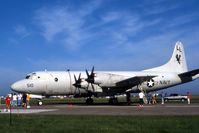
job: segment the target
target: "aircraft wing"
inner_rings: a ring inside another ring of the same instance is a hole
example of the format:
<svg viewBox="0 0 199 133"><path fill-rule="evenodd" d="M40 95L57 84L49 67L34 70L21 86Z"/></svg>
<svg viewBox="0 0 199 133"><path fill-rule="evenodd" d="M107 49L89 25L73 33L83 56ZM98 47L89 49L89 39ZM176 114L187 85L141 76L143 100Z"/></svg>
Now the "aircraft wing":
<svg viewBox="0 0 199 133"><path fill-rule="evenodd" d="M195 70L190 71L183 73L182 73L178 75L181 79L183 83L185 83L193 80L199 77L199 69L195 69Z"/></svg>
<svg viewBox="0 0 199 133"><path fill-rule="evenodd" d="M157 76L154 75L150 76L152 75L148 76L137 76L133 77L120 81L116 83L116 86L121 87L133 87L138 85L155 77Z"/></svg>

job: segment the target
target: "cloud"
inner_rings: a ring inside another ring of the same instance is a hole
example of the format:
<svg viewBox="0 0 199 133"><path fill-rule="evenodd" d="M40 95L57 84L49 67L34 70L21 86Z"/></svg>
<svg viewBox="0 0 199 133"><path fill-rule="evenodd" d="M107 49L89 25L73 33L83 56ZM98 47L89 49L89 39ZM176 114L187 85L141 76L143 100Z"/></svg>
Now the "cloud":
<svg viewBox="0 0 199 133"><path fill-rule="evenodd" d="M21 39L22 39L30 35L30 33L24 25L18 25L14 27L15 32L20 38Z"/></svg>
<svg viewBox="0 0 199 133"><path fill-rule="evenodd" d="M112 22L118 20L122 17L122 13L118 12L108 12L108 13L101 17L101 21L102 19L103 23L107 23Z"/></svg>
<svg viewBox="0 0 199 133"><path fill-rule="evenodd" d="M52 8L48 7L42 8L38 10L35 15L35 20L37 21L37 25L41 28L40 32L45 39L50 43L64 46L66 50L72 51L76 50L81 51L80 55L86 57L84 58L90 58L89 51L98 53L98 60L101 60L101 58L107 57L114 62L113 58L117 58L117 60L123 60L123 58L128 58L127 61L134 57L138 60L142 60L148 56L141 53L150 53L150 56L156 56L162 54L162 51L150 49L165 49L165 53L169 53L164 55L163 54L163 59L154 60L148 63L150 67L154 64L165 63L169 57L170 49L174 45L177 40L186 39L190 41L191 35L186 34L189 30L190 23L196 21L197 15L193 13L194 14L182 14L177 13L176 17L169 20L170 16L163 17L159 14L168 12L172 10L177 10L181 6L177 4L172 5L167 8L160 4L164 1L155 3L152 8L145 5L145 10L151 10L151 12L143 15L136 12L132 12L128 9L124 10L116 9L108 10L101 10L104 4L100 1L93 1L77 7L75 8L67 6L69 5L56 6ZM191 28L192 32L197 29ZM154 14L159 15L154 18ZM72 64L78 60L73 60ZM82 51L86 52L82 55ZM137 54L141 57L136 57ZM90 64L91 61L87 63Z"/></svg>
<svg viewBox="0 0 199 133"><path fill-rule="evenodd" d="M144 15L154 15L161 14L171 11L173 11L180 7L180 3L176 3L170 2L164 0L160 0L158 1L149 1L141 4L140 7L144 10L142 11L146 14Z"/></svg>
<svg viewBox="0 0 199 133"><path fill-rule="evenodd" d="M134 14L130 14L129 12L125 11L115 10L117 11L106 11L97 15L94 11L100 10L103 3L96 1L98 2L94 2L88 3L83 6L79 7L79 9L72 9L66 6L57 6L53 8L42 8L37 11L35 17L34 17L38 25L41 29L41 35L50 43L55 42L64 45L67 49L71 50L75 50L86 45L90 45L98 40L100 40L96 42L103 44L103 46L113 47L112 44L116 46L123 44L123 45L128 44L129 38L136 34L140 31L147 27L152 26L159 22L157 19L143 22L138 15ZM90 17L94 15L96 17Z"/></svg>
<svg viewBox="0 0 199 133"><path fill-rule="evenodd" d="M59 6L52 8L42 8L37 11L35 17L35 21L36 19L37 23L41 28L41 33L48 42L52 42L56 40L60 40L59 43L64 43L65 46L69 49L75 49L82 45L82 41L84 41L91 36L90 35L85 29L84 31L84 24L86 24L86 19L85 17L89 15L91 13L100 5L99 1L91 2L87 5L83 6L79 9L72 9L66 6Z"/></svg>

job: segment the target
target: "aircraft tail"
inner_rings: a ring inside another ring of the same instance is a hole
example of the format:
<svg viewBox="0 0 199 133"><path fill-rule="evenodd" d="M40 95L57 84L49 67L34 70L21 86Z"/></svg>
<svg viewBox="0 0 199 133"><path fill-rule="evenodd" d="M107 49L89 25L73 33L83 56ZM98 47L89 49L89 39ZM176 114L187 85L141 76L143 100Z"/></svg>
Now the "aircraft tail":
<svg viewBox="0 0 199 133"><path fill-rule="evenodd" d="M151 71L166 72L170 72L183 73L188 71L187 69L187 65L186 61L185 54L184 50L183 45L180 41L178 41L175 46L174 49L172 56L169 61L165 64L161 66L146 70L144 71Z"/></svg>

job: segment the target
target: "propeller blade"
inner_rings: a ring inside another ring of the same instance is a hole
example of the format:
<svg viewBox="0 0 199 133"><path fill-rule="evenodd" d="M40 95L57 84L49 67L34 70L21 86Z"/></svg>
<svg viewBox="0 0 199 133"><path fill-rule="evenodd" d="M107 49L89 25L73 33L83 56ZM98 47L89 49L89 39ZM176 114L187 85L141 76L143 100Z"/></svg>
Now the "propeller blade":
<svg viewBox="0 0 199 133"><path fill-rule="evenodd" d="M75 75L74 74L75 84L77 81L77 79Z"/></svg>
<svg viewBox="0 0 199 133"><path fill-rule="evenodd" d="M80 72L78 79L78 81L82 82L81 81L81 74Z"/></svg>
<svg viewBox="0 0 199 133"><path fill-rule="evenodd" d="M94 73L94 65L92 68L91 75L95 74Z"/></svg>
<svg viewBox="0 0 199 133"><path fill-rule="evenodd" d="M94 85L92 84L91 84L93 92L95 91Z"/></svg>
<svg viewBox="0 0 199 133"><path fill-rule="evenodd" d="M89 74L87 68L86 71L87 77L89 77Z"/></svg>

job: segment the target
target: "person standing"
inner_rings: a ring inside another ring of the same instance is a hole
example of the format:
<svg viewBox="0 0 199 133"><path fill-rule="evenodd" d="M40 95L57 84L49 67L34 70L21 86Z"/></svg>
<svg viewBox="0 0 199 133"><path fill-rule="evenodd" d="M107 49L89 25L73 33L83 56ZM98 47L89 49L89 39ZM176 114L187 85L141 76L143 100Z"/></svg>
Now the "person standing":
<svg viewBox="0 0 199 133"><path fill-rule="evenodd" d="M26 107L26 99L27 95L24 93L22 97L22 106L25 107Z"/></svg>
<svg viewBox="0 0 199 133"><path fill-rule="evenodd" d="M187 92L187 101L189 105L191 101L191 96L190 92Z"/></svg>
<svg viewBox="0 0 199 133"><path fill-rule="evenodd" d="M7 95L5 100L6 104L6 108L5 112L9 112L11 101L11 97L8 95Z"/></svg>
<svg viewBox="0 0 199 133"><path fill-rule="evenodd" d="M30 95L28 93L26 97L26 102L27 108L30 108Z"/></svg>
<svg viewBox="0 0 199 133"><path fill-rule="evenodd" d="M18 94L17 97L17 106L21 106L22 102L22 94Z"/></svg>
<svg viewBox="0 0 199 133"><path fill-rule="evenodd" d="M142 91L139 93L140 106L143 106L144 100L143 102L144 94Z"/></svg>
<svg viewBox="0 0 199 133"><path fill-rule="evenodd" d="M161 94L161 102L162 100L161 104L164 104L164 97L165 95L163 91Z"/></svg>
<svg viewBox="0 0 199 133"><path fill-rule="evenodd" d="M156 94L153 94L152 99L152 104L157 104L156 98Z"/></svg>
<svg viewBox="0 0 199 133"><path fill-rule="evenodd" d="M149 94L148 92L147 97L148 104L151 104L152 98L152 96L150 92Z"/></svg>
<svg viewBox="0 0 199 133"><path fill-rule="evenodd" d="M14 92L12 100L12 106L17 106L17 96Z"/></svg>

